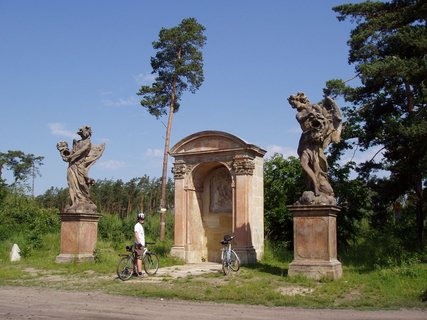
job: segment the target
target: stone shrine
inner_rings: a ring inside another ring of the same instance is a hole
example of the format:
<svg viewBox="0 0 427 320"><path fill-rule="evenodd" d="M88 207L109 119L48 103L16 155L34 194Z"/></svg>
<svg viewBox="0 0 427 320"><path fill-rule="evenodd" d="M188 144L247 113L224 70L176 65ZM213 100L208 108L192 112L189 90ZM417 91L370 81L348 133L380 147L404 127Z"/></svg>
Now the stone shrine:
<svg viewBox="0 0 427 320"><path fill-rule="evenodd" d="M175 218L174 243L171 253L189 263L196 263L205 261L220 262L220 242L226 234L237 236L233 241L233 247L240 259L242 264L254 263L262 258L264 251L264 234L263 157L266 151L239 138L226 132L216 131L203 131L191 135L183 139L170 149L170 155L176 159L172 170L175 180Z"/></svg>

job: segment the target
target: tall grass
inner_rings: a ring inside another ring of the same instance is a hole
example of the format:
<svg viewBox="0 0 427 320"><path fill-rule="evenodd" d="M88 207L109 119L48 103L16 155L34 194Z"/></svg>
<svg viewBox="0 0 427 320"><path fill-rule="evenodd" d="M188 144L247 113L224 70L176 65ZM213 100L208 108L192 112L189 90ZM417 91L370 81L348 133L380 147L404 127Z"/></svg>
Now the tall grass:
<svg viewBox="0 0 427 320"><path fill-rule="evenodd" d="M402 236L397 237L391 233L383 232L379 232L371 229L368 234L363 235L357 239L351 246L339 251L339 259L342 263L355 266L360 269L371 270L380 270L384 268L403 267L409 265L418 263L427 257L427 248L422 252L412 250L412 251L405 249L403 242L405 241Z"/></svg>

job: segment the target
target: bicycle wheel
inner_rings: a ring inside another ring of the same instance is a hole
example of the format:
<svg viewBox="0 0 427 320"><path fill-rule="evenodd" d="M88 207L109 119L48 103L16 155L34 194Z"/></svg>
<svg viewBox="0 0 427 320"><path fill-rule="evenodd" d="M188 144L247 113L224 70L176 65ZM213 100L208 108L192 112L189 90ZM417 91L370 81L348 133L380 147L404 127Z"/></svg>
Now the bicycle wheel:
<svg viewBox="0 0 427 320"><path fill-rule="evenodd" d="M121 280L125 281L130 279L133 273L134 269L134 262L132 256L123 256L120 260L117 266L117 275Z"/></svg>
<svg viewBox="0 0 427 320"><path fill-rule="evenodd" d="M227 251L223 249L221 257L222 271L225 274L223 275L228 275L230 272L230 266L227 259Z"/></svg>
<svg viewBox="0 0 427 320"><path fill-rule="evenodd" d="M231 269L230 270L230 265L228 263L226 259L225 258L222 262L222 270L224 274L224 275L228 275L229 274Z"/></svg>
<svg viewBox="0 0 427 320"><path fill-rule="evenodd" d="M235 272L237 272L240 268L240 261L237 255L234 251L235 250L231 250L230 255L229 267Z"/></svg>
<svg viewBox="0 0 427 320"><path fill-rule="evenodd" d="M148 275L153 275L157 273L159 266L159 260L156 254L149 252L148 252L144 255L143 259L144 269Z"/></svg>

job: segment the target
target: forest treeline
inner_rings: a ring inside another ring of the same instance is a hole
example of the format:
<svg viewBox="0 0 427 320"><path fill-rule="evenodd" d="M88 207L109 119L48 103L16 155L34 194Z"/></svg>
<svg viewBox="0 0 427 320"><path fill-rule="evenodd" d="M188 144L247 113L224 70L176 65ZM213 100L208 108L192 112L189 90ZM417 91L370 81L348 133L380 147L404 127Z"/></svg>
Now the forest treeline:
<svg viewBox="0 0 427 320"><path fill-rule="evenodd" d="M125 182L120 179L117 180L109 179L98 180L90 189L91 200L97 205L98 211L102 213L115 214L122 218L126 217L137 212L148 212L152 213L159 212L161 195L160 193L161 183L161 178L153 178L146 175L142 177L137 177ZM36 197L37 202L42 206L46 208L58 208L61 212L68 203L68 188L60 188L52 187L43 194ZM169 178L167 181L166 193L167 197L167 207L170 211L173 207L174 191L173 180Z"/></svg>

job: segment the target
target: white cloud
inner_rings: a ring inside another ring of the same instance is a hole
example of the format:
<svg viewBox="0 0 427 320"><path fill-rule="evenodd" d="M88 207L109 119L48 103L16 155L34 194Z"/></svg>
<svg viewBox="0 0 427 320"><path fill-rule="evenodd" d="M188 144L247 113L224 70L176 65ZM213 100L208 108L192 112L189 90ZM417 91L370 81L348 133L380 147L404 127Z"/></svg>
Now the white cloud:
<svg viewBox="0 0 427 320"><path fill-rule="evenodd" d="M298 157L297 152L297 150L289 147L285 147L276 145L268 145L266 149L267 150L266 157L267 158L273 157L274 153L278 153L282 154L284 158L286 158L290 156Z"/></svg>
<svg viewBox="0 0 427 320"><path fill-rule="evenodd" d="M135 97L130 97L125 99L121 98L115 100L111 99L106 99L102 100L102 102L105 106L110 107L123 107L139 105L139 100Z"/></svg>
<svg viewBox="0 0 427 320"><path fill-rule="evenodd" d="M99 163L99 166L104 169L111 170L113 170L125 167L126 165L126 163L121 161L115 160L106 160L108 161L103 161Z"/></svg>
<svg viewBox="0 0 427 320"><path fill-rule="evenodd" d="M163 150L159 149L152 149L150 148L146 150L144 155L149 158L161 158L163 156L164 152Z"/></svg>
<svg viewBox="0 0 427 320"><path fill-rule="evenodd" d="M69 130L67 130L65 129L63 124L59 123L50 123L52 124L48 124L52 134L57 136L61 136L68 137L75 139L79 136L75 133Z"/></svg>
<svg viewBox="0 0 427 320"><path fill-rule="evenodd" d="M137 84L142 85L149 85L155 81L156 75L154 74L148 73L140 73L134 77Z"/></svg>

